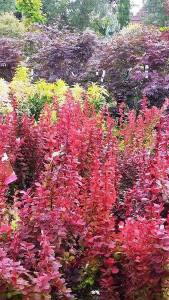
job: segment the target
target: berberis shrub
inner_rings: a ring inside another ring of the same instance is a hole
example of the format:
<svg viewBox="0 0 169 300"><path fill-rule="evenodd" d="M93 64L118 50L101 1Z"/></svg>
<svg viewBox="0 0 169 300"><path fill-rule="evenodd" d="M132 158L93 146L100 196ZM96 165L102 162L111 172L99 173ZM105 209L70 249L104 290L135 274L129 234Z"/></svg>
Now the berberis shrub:
<svg viewBox="0 0 169 300"><path fill-rule="evenodd" d="M100 113L96 112L90 101L85 96L83 102L75 100L69 89L64 103L60 105L56 98L52 104L47 104L41 114L38 122L31 117L19 113L16 99L13 100L13 112L1 117L0 122L0 209L0 291L1 299L41 300L46 299L82 299L141 300L167 299L169 270L168 265L169 256L168 195L168 148L169 144L168 129L167 102L162 109L154 108L147 108L145 98L142 102L142 111L137 118L134 110L125 118L125 107L120 108L121 117L118 124L108 116L106 108Z"/></svg>

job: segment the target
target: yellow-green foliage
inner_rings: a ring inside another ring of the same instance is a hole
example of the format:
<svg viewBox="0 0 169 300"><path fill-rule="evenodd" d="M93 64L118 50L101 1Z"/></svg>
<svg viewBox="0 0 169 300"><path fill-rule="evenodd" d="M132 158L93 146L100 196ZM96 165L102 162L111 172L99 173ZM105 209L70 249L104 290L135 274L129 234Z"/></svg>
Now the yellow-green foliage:
<svg viewBox="0 0 169 300"><path fill-rule="evenodd" d="M29 70L25 66L21 66L17 68L14 78L10 84L11 92L16 98L21 108L30 109L33 114L35 113L35 110L41 111L45 103L52 103L55 96L60 104L64 103L67 93L71 93L75 100L83 103L85 93L88 97L90 102L95 106L97 110L101 108L105 103L105 97L109 95L106 90L102 87L95 84L90 85L86 92L78 83L72 87L70 87L61 79L54 83L49 83L42 79L32 84L29 74Z"/></svg>
<svg viewBox="0 0 169 300"><path fill-rule="evenodd" d="M169 26L167 27L160 27L160 31L163 32L169 32Z"/></svg>
<svg viewBox="0 0 169 300"><path fill-rule="evenodd" d="M69 87L64 81L60 79L61 80L59 80L55 83L54 84L54 96L56 96L60 102L64 102L65 98L66 95L69 89Z"/></svg>
<svg viewBox="0 0 169 300"><path fill-rule="evenodd" d="M125 35L130 35L141 32L143 28L143 25L139 24L135 24L131 23L130 24L122 29L120 33L122 33L120 34L127 36Z"/></svg>
<svg viewBox="0 0 169 300"><path fill-rule="evenodd" d="M158 28L157 28L153 26L146 26L143 24L136 24L130 23L129 25L123 28L120 32L120 36L125 37L123 36L128 37L126 36L130 37L134 37L138 38L138 36L143 35L145 35L147 30L150 32L150 31L159 33L159 32Z"/></svg>
<svg viewBox="0 0 169 300"><path fill-rule="evenodd" d="M37 81L34 85L34 94L32 94L32 96L36 96L40 98L45 97L50 101L51 99L54 95L54 85L46 82L47 81L40 79L42 80Z"/></svg>
<svg viewBox="0 0 169 300"><path fill-rule="evenodd" d="M82 102L85 91L79 84L77 84L73 86L71 90L72 92L72 96L73 94L74 99L79 101Z"/></svg>
<svg viewBox="0 0 169 300"><path fill-rule="evenodd" d="M10 217L12 217L11 226L13 231L14 231L18 228L20 219L18 214L17 210L13 209L8 211L11 213L10 214Z"/></svg>
<svg viewBox="0 0 169 300"><path fill-rule="evenodd" d="M107 91L104 87L100 86L98 86L98 85L94 83L92 84L88 87L87 93L89 98L89 100L92 104L93 103L97 110L98 109L99 109L104 105L106 96L108 96L108 92Z"/></svg>
<svg viewBox="0 0 169 300"><path fill-rule="evenodd" d="M20 37L24 34L25 30L25 28L24 23L18 20L14 15L9 13L5 13L5 14L0 15L0 37L12 37L10 38L17 37L15 38Z"/></svg>
<svg viewBox="0 0 169 300"><path fill-rule="evenodd" d="M45 21L45 17L42 14L42 1L40 0L16 0L16 4L18 11L19 11L24 15L26 22L27 25L30 25L34 23L41 23Z"/></svg>
<svg viewBox="0 0 169 300"><path fill-rule="evenodd" d="M30 80L29 71L27 67L23 66L19 66L16 71L15 74L15 75L13 79L13 81L23 81L30 82Z"/></svg>
<svg viewBox="0 0 169 300"><path fill-rule="evenodd" d="M10 84L10 88L11 92L16 98L18 102L20 109L24 111L26 110L28 112L29 110L29 106L28 108L29 100L28 102L30 95L32 95L34 92L34 85L32 85L30 79L29 72L27 68L23 66L21 66L17 68L17 69L14 77Z"/></svg>

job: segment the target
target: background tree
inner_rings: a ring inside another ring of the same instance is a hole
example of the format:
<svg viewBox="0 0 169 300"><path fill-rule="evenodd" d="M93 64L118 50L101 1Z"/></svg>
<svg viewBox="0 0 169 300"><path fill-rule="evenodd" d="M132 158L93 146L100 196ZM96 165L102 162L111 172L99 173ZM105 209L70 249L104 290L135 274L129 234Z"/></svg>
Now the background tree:
<svg viewBox="0 0 169 300"><path fill-rule="evenodd" d="M169 16L167 12L167 5L166 0L147 0L146 3L147 16L145 21L146 21L147 24L151 24L161 26L166 26L169 20Z"/></svg>
<svg viewBox="0 0 169 300"><path fill-rule="evenodd" d="M120 29L117 17L117 14L116 14L109 16L110 15L101 18L98 16L94 16L93 20L90 25L91 27L95 32L100 34L104 36L110 36L119 31Z"/></svg>
<svg viewBox="0 0 169 300"><path fill-rule="evenodd" d="M121 29L129 24L130 20L130 9L131 5L130 4L130 0L119 0L118 3L118 19Z"/></svg>
<svg viewBox="0 0 169 300"><path fill-rule="evenodd" d="M11 12L15 10L15 0L0 0L0 13Z"/></svg>
<svg viewBox="0 0 169 300"><path fill-rule="evenodd" d="M76 28L82 30L88 27L94 28L97 27L97 31L99 31L104 34L106 31L108 26L112 26L113 22L114 14L113 5L111 4L115 1L105 0L73 0L75 1L67 0L43 0L43 10L47 17L48 22L51 23L55 22L59 22L60 26L63 25L67 25L72 28Z"/></svg>
<svg viewBox="0 0 169 300"><path fill-rule="evenodd" d="M169 0L166 0L166 13L168 17L169 15Z"/></svg>
<svg viewBox="0 0 169 300"><path fill-rule="evenodd" d="M69 4L69 0L42 0L43 6L43 11L47 18L47 21L50 23L54 21L59 17L61 19L66 19L65 22L67 19L67 11Z"/></svg>

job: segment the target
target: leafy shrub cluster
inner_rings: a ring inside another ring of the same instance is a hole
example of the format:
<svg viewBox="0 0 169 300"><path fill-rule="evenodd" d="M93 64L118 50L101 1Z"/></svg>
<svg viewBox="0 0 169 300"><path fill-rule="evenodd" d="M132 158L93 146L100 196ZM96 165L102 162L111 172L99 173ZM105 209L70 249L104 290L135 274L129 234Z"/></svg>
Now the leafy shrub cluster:
<svg viewBox="0 0 169 300"><path fill-rule="evenodd" d="M0 93L1 104L0 108L2 113L8 112L8 110L12 108L11 103L10 105L12 95L17 99L17 103L18 107L20 113L26 113L29 115L33 115L37 120L45 104L52 104L54 98L58 98L59 105L62 105L65 101L66 95L70 92L76 101L82 103L86 96L89 102L93 104L96 110L99 111L106 103L109 96L108 92L103 87L96 84L89 84L86 92L83 87L77 84L71 87L67 85L64 81L60 79L53 83L49 83L42 79L37 81L33 83L31 80L31 76L30 72L28 68L24 66L19 66L16 70L15 75L10 83L8 83L1 79L0 84L1 88Z"/></svg>
<svg viewBox="0 0 169 300"><path fill-rule="evenodd" d="M139 26L130 26L128 30L124 30L114 39L98 53L98 60L94 56L91 62L91 69L96 70L96 67L101 73L104 69L105 71L104 83L108 90L112 92L117 101L124 101L129 104L130 107L138 107L138 100L143 96L147 96L151 105L161 106L165 98L169 95L168 82L168 67L169 45L168 40L161 37L161 33L154 28L150 28ZM98 80L93 73L93 79ZM99 64L95 64L97 60Z"/></svg>
<svg viewBox="0 0 169 300"><path fill-rule="evenodd" d="M1 77L10 80L15 72L13 72L21 59L21 55L27 66L33 69L32 80L36 81L40 79L44 79L48 82L52 83L60 79L64 80L70 85L74 85L79 82L84 88L88 82L102 83L111 95L113 99L119 103L124 102L131 108L140 108L139 100L145 95L148 99L150 105L155 105L159 107L163 104L165 98L169 96L168 60L169 50L169 42L167 29L159 30L155 28L145 27L138 25L131 25L127 28L123 29L119 35L114 37L110 40L101 39L91 32L78 33L66 29L59 31L58 26L54 26L34 25L25 33L22 41L7 38L4 45L4 38L2 38L0 53L2 52L3 56L0 61L2 68ZM2 18L2 27L6 26ZM17 21L20 26L22 26L21 22ZM14 35L18 33L14 29ZM8 36L13 35L12 31Z"/></svg>
<svg viewBox="0 0 169 300"><path fill-rule="evenodd" d="M93 81L98 83L103 82L106 88L117 102L125 101L131 107L139 108L139 100L145 95L149 100L150 105L161 106L165 99L169 95L168 82L168 63L169 47L167 33L161 32L155 28L149 28L138 25L129 25L129 27L122 30L120 34L107 41L96 38L97 37L89 32L82 34L66 32L60 33L56 30L49 28L46 32L49 39L46 43L42 44L37 53L30 61L30 65L34 70L34 78L44 78L48 81L53 82L57 79L61 78L70 84L78 82L84 85L89 81Z"/></svg>
<svg viewBox="0 0 169 300"><path fill-rule="evenodd" d="M40 115L38 123L33 117L21 113L15 97L12 101L13 112L3 115L0 120L0 276L0 294L3 299L64 299L73 299L150 300L167 299L169 270L168 269L169 252L168 195L168 117L167 112L168 102L161 108L148 108L144 98L141 103L142 110L138 115L132 110L126 117L126 108L121 105L119 111L120 117L117 122L108 116L106 107L98 113L84 91L83 101L77 101L81 96L75 97L72 90L68 89L62 106L58 96L50 105L46 104ZM23 68L16 76L27 77Z"/></svg>
<svg viewBox="0 0 169 300"><path fill-rule="evenodd" d="M17 41L17 40L10 38L5 38L5 37L0 39L0 77L4 78L5 80L10 81L14 75L16 69L18 65L21 61L22 57L22 48L20 42Z"/></svg>
<svg viewBox="0 0 169 300"><path fill-rule="evenodd" d="M16 0L16 5L17 11L18 11L23 14L24 18L25 16L25 21L27 25L29 25L33 23L40 23L44 22L45 18L42 13L42 4L41 0L36 0L32 1L26 0Z"/></svg>
<svg viewBox="0 0 169 300"><path fill-rule="evenodd" d="M31 66L33 67L35 74L35 78L43 78L49 81L49 82L53 82L61 78L70 84L75 84L76 82L80 82L84 81L84 75L86 71L89 60L94 54L99 45L98 41L95 35L89 32L79 33L71 33L68 31L66 31L58 36L56 36L57 32L52 33L54 36L49 43L40 49L35 56L32 57L32 62Z"/></svg>
<svg viewBox="0 0 169 300"><path fill-rule="evenodd" d="M15 38L19 38L24 35L25 31L25 27L22 21L21 23L13 14L6 13L0 16L0 36L3 37Z"/></svg>

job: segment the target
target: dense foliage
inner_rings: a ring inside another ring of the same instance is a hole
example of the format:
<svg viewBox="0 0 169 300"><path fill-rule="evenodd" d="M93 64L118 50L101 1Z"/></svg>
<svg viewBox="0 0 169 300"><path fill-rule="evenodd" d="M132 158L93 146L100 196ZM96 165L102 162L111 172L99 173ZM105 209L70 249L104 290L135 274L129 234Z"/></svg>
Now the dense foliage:
<svg viewBox="0 0 169 300"><path fill-rule="evenodd" d="M17 0L17 8L23 15L22 21L7 13L0 16L0 300L108 300L168 300L169 294L169 101L169 31L167 27L157 28L138 25L127 25L129 21L129 0L117 0L118 16L113 7L113 1L103 1ZM117 18L123 28L120 33L111 39L100 37L87 29L84 33L75 30L90 27L100 34L108 36L119 28ZM44 22L44 14L48 23L57 21L55 25L34 24Z"/></svg>
<svg viewBox="0 0 169 300"><path fill-rule="evenodd" d="M104 85L114 100L120 103L124 100L130 107L140 108L139 101L144 95L148 98L150 105L161 106L167 96L169 96L168 79L168 71L169 40L167 27L159 29L137 25L130 25L122 30L120 34L116 35L113 39L106 40L102 38L98 38L94 33L87 31L83 33L67 30L59 31L58 26L53 26L35 25L29 28L32 30L26 32L25 26L13 16L9 15L5 15L0 18L0 33L2 37L5 35L9 37L15 36L16 38L12 40L6 40L6 45L11 46L10 50L3 51L4 47L2 47L1 76L6 79L10 80L17 65L22 58L32 71L32 80L36 81L42 78L52 83L61 78L70 85L74 85L79 82L83 87L92 82ZM14 66L7 64L9 60L14 62ZM13 26L9 29L11 19ZM7 73L6 69L13 69ZM19 40L20 36L24 38ZM4 37L1 42L4 43Z"/></svg>
<svg viewBox="0 0 169 300"><path fill-rule="evenodd" d="M68 30L61 32L56 28L47 27L41 26L40 32L36 31L31 34L27 34L25 41L25 50L30 57L28 65L34 70L33 79L43 78L50 82L53 82L61 78L71 85L79 82L84 86L89 82L94 82L103 84L117 102L125 101L131 107L139 107L139 99L143 96L147 96L151 105L155 105L160 106L169 95L168 82L168 64L169 46L168 31L162 32L155 28L149 28L139 25L131 25L123 29L120 33L111 40L107 41L98 37L89 31L83 33L72 32Z"/></svg>
<svg viewBox="0 0 169 300"><path fill-rule="evenodd" d="M44 47L40 48L36 55L31 58L30 64L34 70L34 78L42 78L46 79L51 82L61 78L70 84L73 84L77 82L80 82L86 79L84 75L86 72L87 66L90 59L97 49L98 52L99 46L98 41L96 37L93 33L88 32L80 33L76 32L72 33L68 31L57 35L57 31L52 34L56 37L50 41L49 41L48 45L44 45Z"/></svg>
<svg viewBox="0 0 169 300"><path fill-rule="evenodd" d="M131 6L130 0L119 0L118 3L118 19L120 26L121 30L124 26L125 27L129 24L130 20L130 4Z"/></svg>
<svg viewBox="0 0 169 300"><path fill-rule="evenodd" d="M109 43L98 52L98 58L95 54L90 61L91 65L90 69L93 71L93 80L99 80L99 77L96 77L96 71L99 70L99 74L102 74L103 70L105 70L104 83L108 90L110 91L117 101L126 101L130 107L138 107L138 101L143 96L147 96L151 104L159 106L169 94L168 75L169 40L162 38L160 32L154 28L148 28L134 25L134 30L125 30Z"/></svg>
<svg viewBox="0 0 169 300"><path fill-rule="evenodd" d="M94 84L89 84L86 92L83 87L78 84L70 87L61 79L53 83L49 83L42 79L37 81L33 83L31 79L31 75L28 69L24 66L19 66L16 70L15 75L10 83L5 82L2 78L0 81L0 100L1 98L0 109L2 113L4 113L9 110L11 110L11 95L17 99L17 106L21 114L26 113L30 116L33 115L37 121L45 105L53 103L53 99L57 98L60 104L63 104L65 101L67 93L72 93L74 99L78 101L83 102L85 95L88 97L88 101L93 104L96 110L99 111L106 103L108 96L108 92L101 86Z"/></svg>
<svg viewBox="0 0 169 300"><path fill-rule="evenodd" d="M19 12L21 12L26 19L26 21L28 24L37 23L42 23L44 20L44 18L42 14L42 4L41 0L16 0L16 7Z"/></svg>
<svg viewBox="0 0 169 300"><path fill-rule="evenodd" d="M145 21L149 24L152 24L162 26L167 26L167 25L169 22L169 17L167 9L167 1L165 0L146 0L145 5L147 12L147 16Z"/></svg>
<svg viewBox="0 0 169 300"><path fill-rule="evenodd" d="M17 38L24 37L25 29L25 27L22 21L21 23L13 14L6 13L2 15L0 15L0 37L4 37Z"/></svg>
<svg viewBox="0 0 169 300"><path fill-rule="evenodd" d="M47 15L47 19L48 23L58 22L60 28L64 26L69 26L70 28L74 28L82 30L86 29L87 27L91 28L95 28L97 21L97 32L106 35L106 31L112 30L112 27L114 27L113 20L115 11L113 11L112 1L106 0L80 0L82 1L77 0L73 1L67 0L66 1L60 0L53 0L51 1L43 0L43 12Z"/></svg>
<svg viewBox="0 0 169 300"><path fill-rule="evenodd" d="M0 77L4 78L7 80L11 80L15 72L17 66L20 62L22 58L22 53L20 44L17 40L8 38L1 38L0 41Z"/></svg>
<svg viewBox="0 0 169 300"><path fill-rule="evenodd" d="M7 0L3 1L5 0L0 0L0 13L2 13L11 12L15 10L15 0Z"/></svg>
<svg viewBox="0 0 169 300"><path fill-rule="evenodd" d="M17 99L22 90L12 100L10 92L9 96L13 110L0 118L0 135L1 155L0 166L1 172L0 183L0 290L3 298L22 299L83 299L144 300L165 299L168 289L169 227L168 222L168 119L168 102L161 108L147 108L146 99L141 102L142 110L137 117L133 110L126 115L126 109L123 105L119 109L120 118L116 121L108 116L106 106L99 114L91 95L98 95L91 88L86 92L79 89L73 90L62 84L56 97L43 108L38 121L24 113ZM15 85L19 88L19 80L28 85L29 81L26 69L22 68L18 70L10 87L14 93ZM50 85L44 82L40 91L49 96L52 90ZM31 87L33 94L33 89L43 82Z"/></svg>

